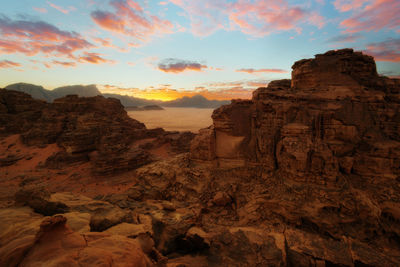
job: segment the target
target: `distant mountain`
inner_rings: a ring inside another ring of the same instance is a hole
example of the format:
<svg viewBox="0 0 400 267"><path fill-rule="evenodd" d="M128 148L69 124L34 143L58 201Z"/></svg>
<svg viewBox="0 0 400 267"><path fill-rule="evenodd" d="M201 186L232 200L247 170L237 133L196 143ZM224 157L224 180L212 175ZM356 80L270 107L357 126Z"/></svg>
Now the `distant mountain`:
<svg viewBox="0 0 400 267"><path fill-rule="evenodd" d="M5 89L18 91L23 92L29 94L34 98L44 100L51 103L55 99L68 95L76 95L84 97L94 96L101 95L101 93L95 85L90 85L86 86L80 85L67 86L56 88L52 90L48 90L40 86L24 83L15 83L17 84L12 84L5 87Z"/></svg>
<svg viewBox="0 0 400 267"><path fill-rule="evenodd" d="M109 98L116 98L120 100L122 105L126 107L149 106L147 105L158 105L162 103L162 101L150 100L139 98L134 97L125 95L113 94L109 94L105 93L107 94L102 94L104 97Z"/></svg>
<svg viewBox="0 0 400 267"><path fill-rule="evenodd" d="M53 95L54 99L62 97L68 95L77 95L83 97L90 97L99 95L103 94L97 89L96 85L86 85L88 86L80 85L73 85L71 86L67 86L56 88L51 91Z"/></svg>
<svg viewBox="0 0 400 267"><path fill-rule="evenodd" d="M230 101L226 100L222 101L218 100L209 100L203 96L201 95L194 95L196 96L189 97L185 96L185 97L174 100L161 103L160 105L166 107L184 107L205 108L217 108L221 106L221 105L230 104Z"/></svg>
<svg viewBox="0 0 400 267"><path fill-rule="evenodd" d="M50 102L53 100L51 91L45 89L41 86L33 85L34 84L20 83L17 83L6 86L5 89L23 92L28 94L32 96L34 98L44 100L48 102Z"/></svg>
<svg viewBox="0 0 400 267"><path fill-rule="evenodd" d="M29 94L34 98L44 100L48 102L52 102L55 99L63 97L67 95L77 95L83 97L102 95L107 98L115 98L120 100L122 105L126 107L138 107L156 105L167 107L182 107L205 108L217 108L222 105L229 104L230 101L209 100L201 95L197 95L190 97L185 97L166 102L154 100L149 100L141 98L138 98L131 96L115 94L103 94L97 89L96 85L77 85L60 87L52 90L47 90L41 86L24 83L17 83L6 86L5 89L13 90L23 92Z"/></svg>

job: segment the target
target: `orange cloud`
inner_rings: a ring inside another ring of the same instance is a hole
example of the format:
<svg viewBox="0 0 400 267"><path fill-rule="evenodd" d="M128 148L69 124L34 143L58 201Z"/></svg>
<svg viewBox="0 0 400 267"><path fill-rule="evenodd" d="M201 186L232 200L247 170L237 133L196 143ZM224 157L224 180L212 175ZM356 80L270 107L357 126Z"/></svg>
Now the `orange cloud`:
<svg viewBox="0 0 400 267"><path fill-rule="evenodd" d="M97 43L98 43L103 47L112 48L118 50L120 52L127 52L130 50L128 49L119 47L113 44L111 39L109 38L94 38L93 40Z"/></svg>
<svg viewBox="0 0 400 267"><path fill-rule="evenodd" d="M74 62L66 62L54 60L55 61L52 61L53 64L62 66L67 67L75 67L77 64Z"/></svg>
<svg viewBox="0 0 400 267"><path fill-rule="evenodd" d="M162 61L158 64L158 69L164 72L179 73L186 71L202 71L202 70L207 68L208 67L197 62L184 60L177 59L171 58L169 58Z"/></svg>
<svg viewBox="0 0 400 267"><path fill-rule="evenodd" d="M245 68L243 69L239 69L235 71L238 72L243 72L251 74L264 73L287 73L287 71L282 69L261 69Z"/></svg>
<svg viewBox="0 0 400 267"><path fill-rule="evenodd" d="M260 87L267 87L268 83L269 82L265 81L263 82L248 82L247 85L253 87L259 88Z"/></svg>
<svg viewBox="0 0 400 267"><path fill-rule="evenodd" d="M114 63L114 61L112 60L105 59L102 57L97 53L93 53L85 52L84 55L79 57L79 61L82 62L86 62L94 64L109 63Z"/></svg>
<svg viewBox="0 0 400 267"><path fill-rule="evenodd" d="M174 26L170 21L161 19L144 11L140 4L131 0L110 0L110 5L114 8L115 12L104 11L98 10L91 13L91 17L96 24L102 28L108 31L114 32L136 38L142 41L147 41L151 36L172 33Z"/></svg>
<svg viewBox="0 0 400 267"><path fill-rule="evenodd" d="M350 0L346 1L336 1L335 7L340 11L353 11L353 14L349 18L342 21L340 25L346 29L346 32L352 33L362 31L377 31L385 28L399 31L400 23L399 15L400 11L400 2L397 0L370 0L366 1L356 0Z"/></svg>
<svg viewBox="0 0 400 267"><path fill-rule="evenodd" d="M48 1L47 3L53 8L65 14L67 14L72 11L75 11L76 9L76 8L71 6L67 8L64 8Z"/></svg>
<svg viewBox="0 0 400 267"><path fill-rule="evenodd" d="M7 60L3 60L1 61L0 62L0 68L8 68L19 67L22 65L20 64L19 63Z"/></svg>

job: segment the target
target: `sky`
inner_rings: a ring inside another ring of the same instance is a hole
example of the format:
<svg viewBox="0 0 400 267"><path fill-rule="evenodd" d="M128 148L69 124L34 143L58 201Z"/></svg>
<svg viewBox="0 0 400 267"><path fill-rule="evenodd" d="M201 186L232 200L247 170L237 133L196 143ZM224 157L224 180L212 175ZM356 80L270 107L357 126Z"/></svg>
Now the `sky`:
<svg viewBox="0 0 400 267"><path fill-rule="evenodd" d="M210 99L250 98L253 90L261 86L266 86L270 80L290 78L292 65L295 61L334 49L350 47L375 57L379 74L400 78L400 0L316 0L312 1L268 0L70 0L0 0L2 7L0 11L0 88L15 82L33 83L51 89L62 86L80 84L84 85L95 84L104 93L115 93L151 99L168 100L200 93Z"/></svg>

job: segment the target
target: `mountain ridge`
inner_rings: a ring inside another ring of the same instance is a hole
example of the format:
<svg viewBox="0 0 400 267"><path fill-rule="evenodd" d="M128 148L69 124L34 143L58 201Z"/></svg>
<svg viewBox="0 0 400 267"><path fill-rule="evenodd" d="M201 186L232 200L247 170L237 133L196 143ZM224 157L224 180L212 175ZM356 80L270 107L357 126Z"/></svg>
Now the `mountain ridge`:
<svg viewBox="0 0 400 267"><path fill-rule="evenodd" d="M16 83L5 86L5 89L18 91L26 93L30 95L34 98L44 100L48 102L51 102L58 98L75 94L81 97L87 97L101 95L107 98L115 98L120 100L121 104L125 107L157 105L165 107L182 107L205 108L216 108L231 102L228 100L210 100L203 96L198 94L191 97L185 96L184 97L169 101L151 100L125 95L106 93L102 93L97 89L96 85L75 85L59 87L52 90L46 89L42 86L26 83Z"/></svg>

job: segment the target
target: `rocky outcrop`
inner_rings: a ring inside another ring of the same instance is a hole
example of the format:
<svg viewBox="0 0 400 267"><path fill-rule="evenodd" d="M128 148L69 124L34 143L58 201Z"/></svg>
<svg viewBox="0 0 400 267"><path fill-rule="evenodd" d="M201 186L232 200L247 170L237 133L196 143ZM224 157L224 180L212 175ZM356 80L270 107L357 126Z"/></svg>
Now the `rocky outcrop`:
<svg viewBox="0 0 400 267"><path fill-rule="evenodd" d="M129 117L119 100L111 98L107 99L101 96L91 97L79 97L72 95L57 99L51 104L36 100L23 93L6 90L0 90L0 135L5 136L12 134L20 134L24 144L31 146L43 146L54 143L64 149L46 160L46 166L52 168L62 168L78 162L90 161L93 166L93 172L100 175L113 174L137 168L154 160L147 150L137 146L131 146L135 141L152 138L157 139L158 146L168 143L178 152L184 152L189 150L189 144L194 134L183 134L177 133L174 138L166 139L168 133L161 129L148 130L143 124ZM1 160L1 165L9 165L16 161L9 157ZM181 145L183 141L185 145Z"/></svg>
<svg viewBox="0 0 400 267"><path fill-rule="evenodd" d="M313 59L297 61L293 66L292 79L271 82L267 88L260 88L254 92L252 101L233 101L231 105L223 106L213 112L214 130L201 133L193 142L192 159L209 160L215 158L215 163L221 166L229 166L260 165L274 171L280 171L298 181L311 180L321 184L334 181L342 174L354 174L373 177L382 176L395 178L400 175L399 149L400 141L400 99L399 95L400 81L378 76L373 58L351 49L345 49L318 55ZM208 139L206 148L197 145L199 139Z"/></svg>
<svg viewBox="0 0 400 267"><path fill-rule="evenodd" d="M295 64L292 80L275 81L255 92L252 100L236 101L215 111L213 115L214 124L201 132L191 143L191 153L173 154L186 151L193 134L166 132L161 129L148 130L139 126L124 128L116 122L107 122L115 127L94 135L95 145L82 141L83 146L89 147L88 151L66 151L75 144L56 138L56 143L65 146L53 156L43 155L46 148L21 146L17 134L0 141L4 174L0 176L1 189L0 208L0 266L63 265L113 265L203 266L400 266L400 195L399 162L399 81L377 76L370 57L346 49L327 53ZM78 113L85 106L63 104L64 113L71 114L71 125L78 130L108 121L100 110L96 114L101 118L85 117L89 112ZM135 170L115 176L99 177L98 173L112 172L143 164ZM28 166L23 172L18 169L38 161L47 162L32 173ZM148 163L147 159L163 154L168 156ZM6 198L15 187L19 189L12 200ZM115 106L114 120L124 120ZM71 103L91 100L71 97ZM89 174L89 164L83 160L90 161L96 171ZM117 132L131 133L133 137L123 137ZM43 109L55 108L45 103ZM31 128L26 128L15 133L24 133ZM66 125L59 136L71 127ZM58 148L53 143L48 150ZM43 186L53 193L42 190Z"/></svg>
<svg viewBox="0 0 400 267"><path fill-rule="evenodd" d="M58 266L62 265L75 266L85 265L86 266L98 266L102 265L113 266L120 266L129 263L130 266L154 266L151 260L144 253L138 240L131 239L120 236L112 236L104 234L81 234L71 231L66 225L67 219L61 215L45 218L40 224L40 228L36 234L35 240L26 251L22 258L19 259L18 266ZM6 266L13 266L15 262L9 261L12 259L5 259L4 263L10 263Z"/></svg>
<svg viewBox="0 0 400 267"><path fill-rule="evenodd" d="M252 100L239 100L215 110L213 114L213 126L201 131L191 144L190 161L200 166L213 166L218 174L215 179L225 173L231 187L221 189L220 197L225 193L231 198L241 225L266 224L284 227L286 264L290 266L314 266L319 264L349 266L366 264L370 266L384 265L396 266L400 255L396 252L400 247L399 239L400 228L398 212L400 197L397 191L400 187L400 80L378 76L373 58L351 49L345 49L318 55L313 59L297 61L293 66L292 79L273 81L265 88L260 88L254 92ZM236 184L235 179L240 177L241 181ZM383 255L379 251L386 251Z"/></svg>

